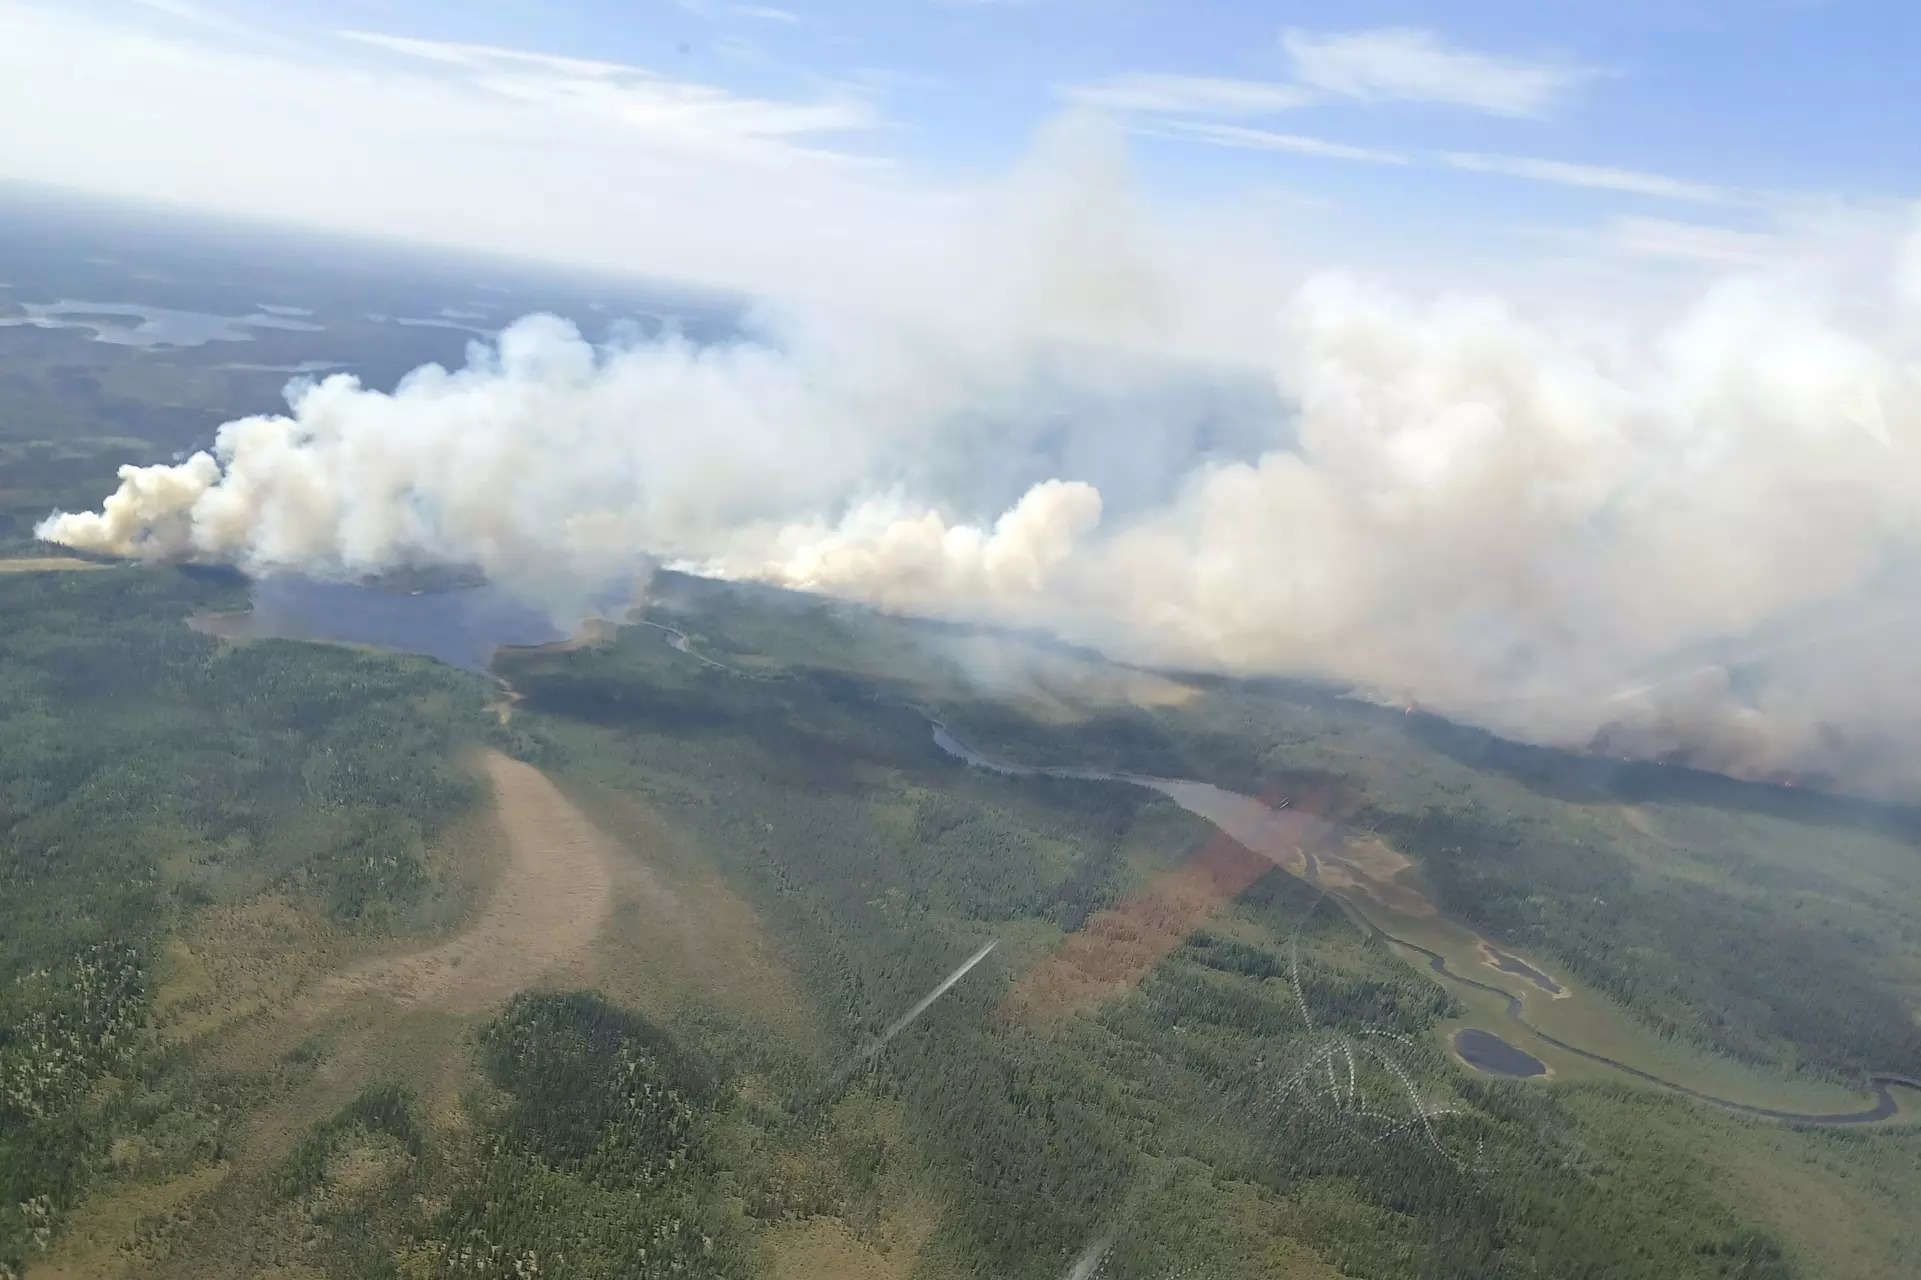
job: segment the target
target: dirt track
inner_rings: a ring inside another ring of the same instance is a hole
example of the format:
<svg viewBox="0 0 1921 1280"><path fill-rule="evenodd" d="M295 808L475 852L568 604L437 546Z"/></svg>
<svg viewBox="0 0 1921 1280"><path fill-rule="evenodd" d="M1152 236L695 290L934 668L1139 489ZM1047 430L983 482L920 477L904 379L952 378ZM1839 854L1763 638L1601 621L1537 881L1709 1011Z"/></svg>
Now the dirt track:
<svg viewBox="0 0 1921 1280"><path fill-rule="evenodd" d="M480 915L459 935L421 951L367 960L322 982L297 1011L312 1019L362 995L379 995L405 1007L429 1006L461 1013L483 1012L541 977L563 975L577 967L609 915L613 904L614 845L542 772L493 750L482 758L509 855L507 865Z"/></svg>
<svg viewBox="0 0 1921 1280"><path fill-rule="evenodd" d="M77 571L102 569L113 567L106 563L65 556L38 556L0 559L0 573L15 573Z"/></svg>

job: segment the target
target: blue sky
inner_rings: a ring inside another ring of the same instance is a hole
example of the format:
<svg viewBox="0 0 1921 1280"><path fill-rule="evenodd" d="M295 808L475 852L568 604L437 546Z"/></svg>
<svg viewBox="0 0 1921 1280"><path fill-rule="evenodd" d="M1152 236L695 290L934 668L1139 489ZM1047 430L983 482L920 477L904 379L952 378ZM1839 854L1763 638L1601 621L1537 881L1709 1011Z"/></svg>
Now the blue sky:
<svg viewBox="0 0 1921 1280"><path fill-rule="evenodd" d="M842 84L873 88L903 135L872 140L873 149L933 168L1003 165L1023 145L1036 120L1060 106L1065 89L1120 77L1156 74L1299 86L1299 65L1288 49L1290 29L1310 38L1308 48L1340 33L1420 31L1437 47L1519 70L1549 71L1537 106L1524 114L1394 94L1313 93L1297 108L1239 113L1233 118L1370 148L1540 152L1559 160L1665 171L1732 185L1910 194L1921 164L1921 93L1913 70L1921 49L1921 7L1892 0L1740 0L1543 4L1536 0L1473 0L1463 3L1184 3L1179 0L799 0L767 5L717 0L577 0L573 3L313 3L253 6L258 19L324 31L338 26L626 62L667 75L772 97L803 99Z"/></svg>
<svg viewBox="0 0 1921 1280"><path fill-rule="evenodd" d="M1604 5L1475 0L1445 4L1178 3L1167 0L467 0L72 0L0 2L0 109L36 125L0 142L0 176L545 256L729 274L730 245L769 236L742 216L753 208L793 230L789 255L808 256L935 224L959 194L989 186L1022 160L1042 124L1068 110L1099 113L1127 141L1139 189L1156 205L1210 210L1291 209L1269 227L1276 239L1348 256L1483 253L1494 243L1574 243L1642 259L1723 267L1765 258L1772 235L1815 210L1888 208L1913 197L1921 169L1921 100L1912 70L1921 47L1921 5L1830 0L1618 0ZM75 62L98 64L99 80L76 99Z"/></svg>

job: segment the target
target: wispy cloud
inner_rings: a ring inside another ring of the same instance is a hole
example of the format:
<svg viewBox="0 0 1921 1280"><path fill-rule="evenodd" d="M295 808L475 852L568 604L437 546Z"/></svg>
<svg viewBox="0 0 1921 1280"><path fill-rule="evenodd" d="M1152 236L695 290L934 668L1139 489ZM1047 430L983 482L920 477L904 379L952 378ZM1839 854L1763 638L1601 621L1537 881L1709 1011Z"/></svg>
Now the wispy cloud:
<svg viewBox="0 0 1921 1280"><path fill-rule="evenodd" d="M746 18L794 25L802 23L800 15L791 10L771 5L752 3L720 3L715 0L674 0L678 8L704 19L713 20L731 17Z"/></svg>
<svg viewBox="0 0 1921 1280"><path fill-rule="evenodd" d="M1722 187L1640 171L1527 157L1451 152L1439 156L1444 164L1460 170L1511 176L1543 182L1621 192L1679 201L1712 204L1734 203L1739 197Z"/></svg>
<svg viewBox="0 0 1921 1280"><path fill-rule="evenodd" d="M1765 233L1742 231L1729 228L1646 217L1618 217L1607 223L1606 240L1617 250L1639 256L1683 259L1718 266L1755 267L1777 261L1781 255L1781 239Z"/></svg>
<svg viewBox="0 0 1921 1280"><path fill-rule="evenodd" d="M1597 73L1591 69L1553 61L1530 61L1481 53L1450 44L1432 32L1415 28L1378 28L1351 32L1319 34L1291 28L1283 34L1283 43L1301 83L1327 93L1360 100L1392 100L1455 105L1507 116L1540 116Z"/></svg>
<svg viewBox="0 0 1921 1280"><path fill-rule="evenodd" d="M194 0L132 0L139 6L174 19L228 35L245 36L253 34L245 25Z"/></svg>
<svg viewBox="0 0 1921 1280"><path fill-rule="evenodd" d="M0 176L293 223L749 287L762 293L897 296L923 241L950 242L961 219L953 199L902 180L883 154L886 120L876 103L832 85L762 93L645 69L563 46L543 51L362 32L349 39L302 30L299 38L231 40L205 27L77 12L89 6L0 3L0 117L26 119L46 103L58 103L59 130L0 130ZM90 68L87 92L73 90L72 67Z"/></svg>
<svg viewBox="0 0 1921 1280"><path fill-rule="evenodd" d="M1269 114L1295 108L1310 100L1311 95L1296 86L1263 81L1171 74L1131 73L1093 83L1061 88L1062 97L1083 105L1116 112L1149 112L1179 115L1246 116Z"/></svg>
<svg viewBox="0 0 1921 1280"><path fill-rule="evenodd" d="M1399 152L1347 144L1311 136L1205 121L1167 120L1137 127L1135 131L1147 135L1193 140L1217 146L1255 150L1274 151L1367 163L1399 165L1409 163L1409 157Z"/></svg>
<svg viewBox="0 0 1921 1280"><path fill-rule="evenodd" d="M711 85L673 79L630 65L500 47L402 37L362 31L340 31L341 37L388 52L464 71L470 85L513 102L559 110L644 132L656 141L697 150L757 151L765 158L853 158L792 143L802 135L841 133L876 128L880 122L872 102L854 95L809 102L789 102L746 97Z"/></svg>
<svg viewBox="0 0 1921 1280"><path fill-rule="evenodd" d="M335 32L338 37L391 52L446 65L479 69L505 63L522 65L565 74L600 77L619 75L649 75L644 69L625 64L566 56L488 45L412 38L361 30L343 29Z"/></svg>

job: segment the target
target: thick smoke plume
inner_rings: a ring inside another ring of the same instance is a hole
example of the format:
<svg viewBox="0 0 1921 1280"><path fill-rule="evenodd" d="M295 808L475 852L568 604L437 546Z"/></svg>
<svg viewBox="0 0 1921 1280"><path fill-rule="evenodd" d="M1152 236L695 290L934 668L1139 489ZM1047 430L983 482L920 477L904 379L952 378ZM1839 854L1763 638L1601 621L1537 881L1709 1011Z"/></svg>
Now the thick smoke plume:
<svg viewBox="0 0 1921 1280"><path fill-rule="evenodd" d="M1236 672L1316 674L1538 739L1687 758L1742 773L1825 772L1882 787L1916 783L1921 651L1906 607L1921 550L1921 240L1888 246L1869 282L1801 263L1718 283L1646 338L1549 327L1490 297L1413 299L1347 274L1316 274L1271 305L1265 370L1196 358L1196 291L1134 219L1113 213L1110 166L1094 164L1072 197L1042 191L1015 248L982 252L979 290L910 319L787 314L735 342L700 347L677 337L596 348L556 317L524 318L456 371L422 368L387 393L338 375L290 389L288 413L227 423L209 452L174 466L128 468L99 513L55 513L38 528L42 538L93 551L348 576L425 563L470 564L560 611L653 560L846 596L901 610L1046 627L1124 658Z"/></svg>

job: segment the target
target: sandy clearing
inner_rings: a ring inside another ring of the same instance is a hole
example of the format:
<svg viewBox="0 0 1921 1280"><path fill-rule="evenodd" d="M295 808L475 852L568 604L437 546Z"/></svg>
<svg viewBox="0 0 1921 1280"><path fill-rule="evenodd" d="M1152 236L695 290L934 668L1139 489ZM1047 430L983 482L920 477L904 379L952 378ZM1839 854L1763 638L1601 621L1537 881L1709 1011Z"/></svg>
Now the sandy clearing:
<svg viewBox="0 0 1921 1280"><path fill-rule="evenodd" d="M1380 882L1391 882L1413 866L1410 860L1379 837L1371 835L1350 839L1342 845L1339 855L1343 860L1351 864L1368 879Z"/></svg>
<svg viewBox="0 0 1921 1280"><path fill-rule="evenodd" d="M373 958L323 981L296 1009L296 1015L312 1020L353 999L372 994L405 1007L429 1006L460 1013L484 1012L537 979L575 970L606 921L612 908L615 846L541 771L490 749L481 756L510 858L487 903L470 927L451 939L418 952Z"/></svg>
<svg viewBox="0 0 1921 1280"><path fill-rule="evenodd" d="M32 1280L87 1280L91 1277L126 1275L147 1261L141 1240L143 1232L159 1233L164 1223L213 1190L228 1173L225 1165L201 1166L157 1183L124 1187L89 1203L86 1214L75 1218L68 1231L56 1241L53 1253L29 1266L28 1273Z"/></svg>
<svg viewBox="0 0 1921 1280"><path fill-rule="evenodd" d="M62 571L78 571L104 569L114 566L106 563L64 556L0 558L0 574L15 573Z"/></svg>
<svg viewBox="0 0 1921 1280"><path fill-rule="evenodd" d="M259 1213L264 1178L307 1128L347 1103L370 1079L400 1078L417 1087L435 1124L449 1130L463 1122L457 1094L470 1062L460 1039L471 1020L537 980L579 982L590 973L591 951L612 917L621 863L616 845L537 769L489 750L477 758L492 793L491 811L453 833L462 862L501 860L487 898L459 933L427 948L359 960L288 1001L288 987L336 954L345 941L304 921L290 904L271 898L214 913L211 936L181 941L170 956L163 1005L172 1037L208 1043L206 1050L236 1066L259 1067L320 1029L326 1053L311 1078L253 1114L224 1161L155 1186L124 1187L88 1204L54 1258L41 1265L49 1276L195 1276L262 1274L250 1252L213 1257L195 1250L234 1243L219 1234L220 1215ZM140 1224L157 1213L178 1215L186 1235L167 1235L135 1248ZM292 974L276 971L266 959L276 953L301 957Z"/></svg>
<svg viewBox="0 0 1921 1280"><path fill-rule="evenodd" d="M625 847L647 851L647 859L623 858L615 868L613 910L610 927L594 947L592 981L622 1001L661 1017L695 994L775 1028L797 1043L813 1044L819 1033L818 1013L794 979L791 967L754 907L733 889L702 852L698 841L632 794L593 784L570 783L571 793L603 830L618 836Z"/></svg>
<svg viewBox="0 0 1921 1280"><path fill-rule="evenodd" d="M765 1274L772 1280L903 1280L912 1273L940 1218L933 1204L915 1199L888 1217L875 1229L860 1234L838 1217L816 1217L786 1221L769 1228L762 1237L761 1254Z"/></svg>
<svg viewBox="0 0 1921 1280"><path fill-rule="evenodd" d="M156 1024L169 1043L190 1043L242 1023L254 1016L284 1010L299 988L317 973L336 969L351 940L328 922L302 910L285 896L269 893L240 903L213 907L199 916L191 929L166 942L155 1001Z"/></svg>

